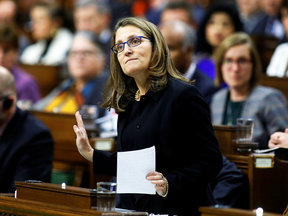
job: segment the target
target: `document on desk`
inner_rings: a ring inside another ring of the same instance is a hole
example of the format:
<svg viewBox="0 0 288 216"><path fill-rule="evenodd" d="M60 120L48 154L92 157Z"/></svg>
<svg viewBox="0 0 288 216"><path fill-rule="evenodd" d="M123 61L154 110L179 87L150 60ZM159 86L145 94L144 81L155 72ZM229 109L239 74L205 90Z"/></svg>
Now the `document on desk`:
<svg viewBox="0 0 288 216"><path fill-rule="evenodd" d="M117 152L117 193L121 194L125 193L138 194L156 194L154 186L150 181L146 180L146 175L151 172L155 171L155 146L140 150L121 152Z"/></svg>

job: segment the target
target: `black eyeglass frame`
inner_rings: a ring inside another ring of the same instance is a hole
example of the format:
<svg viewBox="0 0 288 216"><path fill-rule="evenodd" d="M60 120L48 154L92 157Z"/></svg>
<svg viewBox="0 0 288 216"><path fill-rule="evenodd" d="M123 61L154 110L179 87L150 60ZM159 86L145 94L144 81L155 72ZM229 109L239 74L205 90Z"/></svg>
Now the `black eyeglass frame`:
<svg viewBox="0 0 288 216"><path fill-rule="evenodd" d="M141 41L142 38L149 39L147 40L151 41L151 39L144 36L136 36L131 38L125 42L121 43L118 43L111 47L111 49L113 52L113 53L117 55L118 54L122 52L125 48L125 44L127 43L127 45L131 48L139 46L142 42ZM131 46L128 42L134 39L135 38L140 38L140 42L139 44L135 46ZM123 50L122 50L119 52L114 51L114 50L113 48L118 45L120 44L123 44Z"/></svg>

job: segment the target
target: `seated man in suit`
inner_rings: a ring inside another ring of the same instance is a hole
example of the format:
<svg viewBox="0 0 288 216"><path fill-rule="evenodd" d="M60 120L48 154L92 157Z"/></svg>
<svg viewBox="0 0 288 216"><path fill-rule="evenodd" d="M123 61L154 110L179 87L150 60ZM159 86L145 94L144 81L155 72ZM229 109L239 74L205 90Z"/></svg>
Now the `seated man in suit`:
<svg viewBox="0 0 288 216"><path fill-rule="evenodd" d="M74 114L78 110L84 105L97 105L102 102L102 94L103 88L108 78L109 73L104 71L106 56L99 41L97 36L91 32L87 31L80 31L75 34L68 56L68 67L71 77L65 80L49 94L44 98L37 102L32 108L34 110L38 110L50 112ZM98 108L98 117L103 117L105 114L105 108Z"/></svg>
<svg viewBox="0 0 288 216"><path fill-rule="evenodd" d="M195 31L189 26L183 22L179 21L171 21L160 24L160 29L169 48L171 58L179 72L183 74L188 80L195 80L195 85L200 92L204 97L207 103L209 104L212 96L219 88L216 88L212 79L202 72L197 68L196 64L193 60L194 44L195 46L196 36Z"/></svg>
<svg viewBox="0 0 288 216"><path fill-rule="evenodd" d="M36 180L40 180L44 182L50 182L53 156L53 140L49 130L44 124L26 111L23 111L16 107L17 98L15 82L12 74L6 69L0 66L0 193L14 193L16 188L14 184L15 181Z"/></svg>

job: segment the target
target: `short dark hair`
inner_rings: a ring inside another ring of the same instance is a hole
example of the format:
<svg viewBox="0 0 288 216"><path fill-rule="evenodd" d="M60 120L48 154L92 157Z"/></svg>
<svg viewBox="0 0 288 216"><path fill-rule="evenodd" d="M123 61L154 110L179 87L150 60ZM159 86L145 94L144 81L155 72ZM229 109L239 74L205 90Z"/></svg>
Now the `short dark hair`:
<svg viewBox="0 0 288 216"><path fill-rule="evenodd" d="M281 6L279 16L280 21L282 18L282 14L281 10L284 9L288 10L288 0L284 0Z"/></svg>
<svg viewBox="0 0 288 216"><path fill-rule="evenodd" d="M98 36L92 32L90 31L77 31L74 36L74 38L78 36L81 36L85 38L94 44L97 49L99 53L99 54L107 56L106 55L106 54L104 50L104 46L100 41Z"/></svg>
<svg viewBox="0 0 288 216"><path fill-rule="evenodd" d="M18 31L16 27L10 24L1 24L0 27L0 45L3 46L5 47L3 48L14 49L18 50L19 46L19 42Z"/></svg>
<svg viewBox="0 0 288 216"><path fill-rule="evenodd" d="M75 5L75 9L90 6L88 7L93 7L97 9L98 12L102 14L111 13L111 10L108 4L109 3L100 2L102 1L92 0L78 0Z"/></svg>
<svg viewBox="0 0 288 216"><path fill-rule="evenodd" d="M281 8L287 8L288 10L288 0L284 0L282 4Z"/></svg>
<svg viewBox="0 0 288 216"><path fill-rule="evenodd" d="M231 19L234 25L235 32L238 32L243 30L243 25L240 19L239 13L235 6L233 4L227 3L222 3L220 4L215 4L210 7L200 23L197 32L197 41L195 49L195 53L197 54L201 53L202 54L212 54L212 47L208 42L206 38L206 34L205 32L207 24L211 17L214 13L223 12L227 14Z"/></svg>
<svg viewBox="0 0 288 216"><path fill-rule="evenodd" d="M169 2L166 6L163 11L167 10L171 10L180 9L187 11L188 16L189 14L189 19L190 21L194 21L195 20L194 15L192 12L191 5L185 1L176 1L172 2Z"/></svg>
<svg viewBox="0 0 288 216"><path fill-rule="evenodd" d="M36 7L41 7L45 8L48 12L49 17L53 20L55 19L59 19L63 20L63 16L64 12L60 5L57 3L52 3L40 2L36 2L36 3L32 5L31 10L35 8Z"/></svg>

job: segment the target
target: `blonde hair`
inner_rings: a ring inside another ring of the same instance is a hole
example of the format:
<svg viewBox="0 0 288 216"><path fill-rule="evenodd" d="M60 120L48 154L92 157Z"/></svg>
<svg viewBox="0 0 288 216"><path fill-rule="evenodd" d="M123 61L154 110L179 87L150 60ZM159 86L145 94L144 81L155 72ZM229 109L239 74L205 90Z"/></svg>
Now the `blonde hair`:
<svg viewBox="0 0 288 216"><path fill-rule="evenodd" d="M148 70L149 75L148 77L148 81L150 85L150 91L155 92L160 91L166 87L168 80L168 76L169 76L188 82L188 80L181 75L177 70L174 65L169 55L169 50L167 45L161 33L157 27L153 24L141 18L134 17L122 18L124 19L119 20L115 27L111 37L111 48L115 43L115 39L117 31L120 27L124 27L128 25L134 26L142 30L145 36L151 40L152 46L152 54ZM135 100L135 94L137 90L136 84L133 78L128 76L123 72L117 57L111 50L110 67L110 76L107 82L103 95L103 101L102 107L107 108L114 108L117 113L124 112L129 103L130 102Z"/></svg>
<svg viewBox="0 0 288 216"><path fill-rule="evenodd" d="M243 32L238 32L240 33L235 33L229 36L225 39L223 41L217 49L215 55L216 70L216 74L215 85L219 86L221 84L220 83L224 82L221 69L223 60L226 53L230 48L239 45L247 45L248 49L249 49L252 63L253 67L252 68L252 75L249 84L250 84L250 88L252 88L257 85L261 77L262 73L262 67L259 55L257 50L252 40L249 35Z"/></svg>

